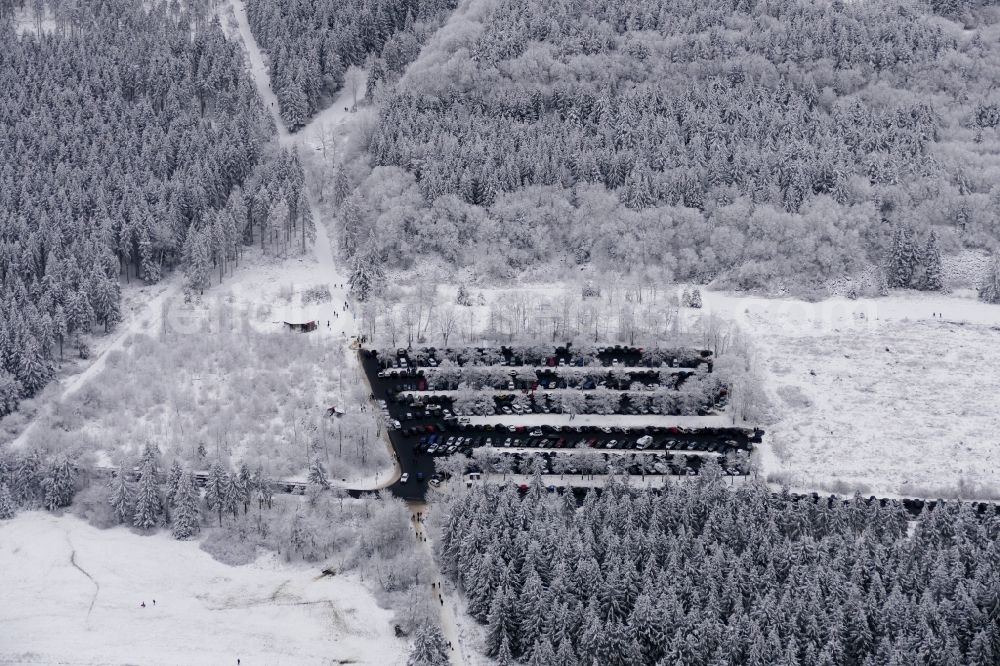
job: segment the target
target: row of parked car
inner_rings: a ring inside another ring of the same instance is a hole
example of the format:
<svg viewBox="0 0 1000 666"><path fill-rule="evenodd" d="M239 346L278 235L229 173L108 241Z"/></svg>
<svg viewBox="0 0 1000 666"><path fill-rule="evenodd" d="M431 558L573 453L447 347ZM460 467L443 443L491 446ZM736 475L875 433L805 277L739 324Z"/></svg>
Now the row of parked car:
<svg viewBox="0 0 1000 666"><path fill-rule="evenodd" d="M695 367L704 361L710 363L710 352L693 350L667 350L655 349L647 353L644 348L627 345L613 345L587 349L578 353L567 346L554 347L550 353L539 353L537 349L500 347L499 349L473 348L456 349L448 348L441 350L431 347L413 349L400 348L393 354L378 356L380 368L415 366L436 367L447 358L460 365L546 366L550 367L571 366L583 367L597 362L606 366L647 367Z"/></svg>
<svg viewBox="0 0 1000 666"><path fill-rule="evenodd" d="M473 432L469 434L450 434L448 430L441 431L435 427L436 432L424 434L409 428L403 433L419 437L415 450L419 453L449 455L459 452L469 453L477 447L551 449L604 449L623 450L630 449L638 451L659 450L702 452L725 454L747 449L735 440L705 440L666 438L655 438L650 435L617 437L608 439L573 435L545 434L538 429L527 432Z"/></svg>
<svg viewBox="0 0 1000 666"><path fill-rule="evenodd" d="M630 475L696 475L707 458L682 454L660 453L651 453L624 460L620 457L613 458L608 454L603 455L604 466L613 461L623 464L622 471ZM542 460L542 474L590 474L589 469L579 469L571 464L558 465L559 454L554 452L528 453L512 452L508 454L512 462L511 472L517 474L529 474L533 472L534 460ZM746 469L733 465L726 465L727 461L720 456L717 460L725 474L731 476L739 476L746 473ZM481 474L482 470L476 464L470 464L465 471L467 475Z"/></svg>
<svg viewBox="0 0 1000 666"><path fill-rule="evenodd" d="M472 424L468 417L456 417L446 408L441 408L438 413L443 420L437 423L416 425L403 428L403 434L410 435L427 434L437 432L473 432L473 431L523 433L530 432L534 436L563 433L568 434L594 434L601 433L608 435L619 433L625 436L635 437L665 435L669 438L686 439L684 435L697 435L721 440L736 446L760 441L762 431L739 428L714 427L696 428L681 426L662 426L654 425L632 426L566 425L557 425L545 424L537 426L493 424ZM408 411L402 415L404 419L418 418L417 414Z"/></svg>

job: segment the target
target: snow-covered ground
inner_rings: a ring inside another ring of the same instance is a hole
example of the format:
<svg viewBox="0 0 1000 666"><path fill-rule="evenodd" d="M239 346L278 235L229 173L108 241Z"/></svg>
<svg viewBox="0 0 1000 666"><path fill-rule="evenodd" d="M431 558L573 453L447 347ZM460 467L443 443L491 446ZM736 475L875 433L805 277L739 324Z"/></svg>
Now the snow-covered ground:
<svg viewBox="0 0 1000 666"><path fill-rule="evenodd" d="M3 574L3 592L0 597L0 664L235 664L238 657L243 664L299 665L345 663L381 666L403 663L406 644L394 637L390 611L380 609L358 581L349 576L322 577L314 567L283 564L276 556L267 554L248 566L232 567L216 562L194 542L177 542L165 533L139 537L120 527L101 531L76 518L32 511L0 524L0 570Z"/></svg>
<svg viewBox="0 0 1000 666"><path fill-rule="evenodd" d="M901 292L883 298L850 300L838 298L812 303L788 299L769 299L705 292L705 308L735 319L754 339L760 351L765 383L778 409L779 420L769 427L760 463L770 478L799 488L848 492L853 488L880 495L922 496L957 495L972 499L1000 499L1000 432L997 428L996 397L1000 391L1000 355L992 352L1000 346L1000 307L978 302L970 291L948 296Z"/></svg>

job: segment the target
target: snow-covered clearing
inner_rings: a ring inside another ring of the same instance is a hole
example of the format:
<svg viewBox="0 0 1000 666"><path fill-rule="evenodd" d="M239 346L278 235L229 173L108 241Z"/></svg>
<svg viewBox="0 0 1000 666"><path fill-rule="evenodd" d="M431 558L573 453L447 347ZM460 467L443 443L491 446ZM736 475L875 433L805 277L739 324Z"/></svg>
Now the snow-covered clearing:
<svg viewBox="0 0 1000 666"><path fill-rule="evenodd" d="M76 448L82 453L97 452L99 463L117 465L122 456L137 455L147 443L157 446L163 454L203 467L218 456L234 465L262 463L277 479L304 474L311 460L320 459L334 484L365 489L383 487L395 479L395 468L368 403L369 390L347 341L355 326L351 308L344 309L345 291L337 285L328 246L326 256L277 259L249 249L237 270L190 303L167 289L150 304L151 316L126 327L97 364L77 377L60 402L39 418L29 434L31 441L50 449ZM286 332L283 321L298 322L321 319L320 328L310 333ZM317 284L328 286L333 299L312 301L307 296ZM335 405L341 417L327 416L326 409Z"/></svg>
<svg viewBox="0 0 1000 666"><path fill-rule="evenodd" d="M705 292L705 308L735 319L754 338L759 349L767 387L777 407L780 420L769 427L761 457L762 467L771 480L786 482L796 488L908 496L958 496L971 499L1000 499L1000 433L997 429L996 397L1000 391L1000 356L991 352L1000 346L1000 307L980 303L965 291L952 296L900 293L883 298L850 300L838 298L813 303L784 299L753 298Z"/></svg>
<svg viewBox="0 0 1000 666"><path fill-rule="evenodd" d="M101 531L74 517L31 512L0 524L0 570L4 575L4 592L0 597L0 663L35 664L235 664L238 657L245 664L295 665L345 663L379 666L402 663L406 645L394 637L390 612L379 608L360 583L349 576L321 577L313 567L283 564L275 555L268 555L247 566L232 567L216 562L194 542L176 542L165 533L141 537L119 528Z"/></svg>

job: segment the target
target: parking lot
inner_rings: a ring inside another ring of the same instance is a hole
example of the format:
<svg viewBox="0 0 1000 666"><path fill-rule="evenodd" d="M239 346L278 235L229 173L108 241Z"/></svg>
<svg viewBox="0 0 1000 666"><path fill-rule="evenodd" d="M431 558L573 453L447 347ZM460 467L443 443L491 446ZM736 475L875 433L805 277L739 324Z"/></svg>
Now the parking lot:
<svg viewBox="0 0 1000 666"><path fill-rule="evenodd" d="M657 361L662 365L651 373L650 365L661 355L634 348L603 348L588 355L574 355L559 347L555 353L518 356L514 349L448 351L447 355L433 350L395 350L389 359L373 350L360 350L361 359L405 477L391 488L396 495L411 499L422 498L428 485L439 482L434 473L434 458L462 453L471 458L476 449L486 449L520 458L541 455L548 471L556 468L552 461L564 454L570 456L589 451L603 457L632 455L625 469L628 473L696 474L706 458L715 457L729 474L744 474L751 449L763 433L748 428L713 425L705 427L672 425L665 416L660 424L650 424L651 412L633 405L629 390L601 386L621 395L616 425L575 424L562 413L562 402L552 397L561 391L538 390L547 376L565 377L570 368L596 368L602 372L624 367L658 382L662 376L680 377L703 365L701 372L710 372L710 356L701 352L669 353ZM499 370L508 380L504 387L518 392L489 394L494 423L473 423L471 418L454 414L455 397L444 392L427 390L427 376L447 358L446 366L477 368L487 373ZM590 387L567 388L563 392L591 393ZM637 418L643 423L621 424L622 419ZM668 384L665 390L676 390L679 382ZM688 364L689 372L682 370L681 363ZM532 423L519 423L530 416ZM573 365L585 361L589 366Z"/></svg>

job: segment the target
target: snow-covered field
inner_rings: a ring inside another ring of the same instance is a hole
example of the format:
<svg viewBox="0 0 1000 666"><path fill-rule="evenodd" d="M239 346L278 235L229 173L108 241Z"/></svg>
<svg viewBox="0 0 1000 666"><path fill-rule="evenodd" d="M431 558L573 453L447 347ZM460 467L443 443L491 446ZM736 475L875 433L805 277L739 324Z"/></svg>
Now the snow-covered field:
<svg viewBox="0 0 1000 666"><path fill-rule="evenodd" d="M314 567L283 564L277 556L267 555L248 566L232 567L216 562L195 543L174 541L165 533L139 537L122 528L101 531L74 517L31 512L0 524L0 568L3 592L0 596L0 664L236 664L300 665L345 663L381 666L402 663L406 645L394 637L390 611L380 609L359 582L345 576L321 577Z"/></svg>
<svg viewBox="0 0 1000 666"><path fill-rule="evenodd" d="M977 302L968 291L951 296L901 293L878 299L831 299L813 304L793 300L750 298L706 292L705 307L737 320L754 338L761 354L767 388L777 407L779 420L768 428L761 464L771 478L800 488L908 496L955 496L982 499L1000 499L1000 440L996 408L1000 382L1000 356L992 352L1000 346L1000 307Z"/></svg>

